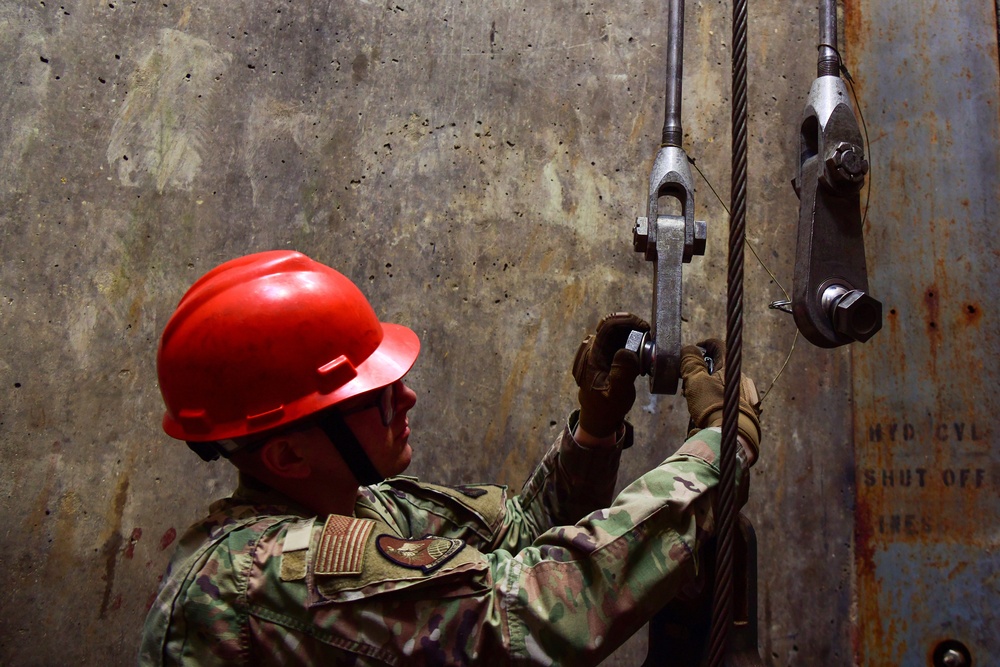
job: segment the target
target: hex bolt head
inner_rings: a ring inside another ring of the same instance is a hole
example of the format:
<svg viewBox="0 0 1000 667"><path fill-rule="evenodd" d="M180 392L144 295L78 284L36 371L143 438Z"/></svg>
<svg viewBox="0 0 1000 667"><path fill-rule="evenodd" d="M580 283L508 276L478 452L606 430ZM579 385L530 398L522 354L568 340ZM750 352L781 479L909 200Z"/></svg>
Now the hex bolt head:
<svg viewBox="0 0 1000 667"><path fill-rule="evenodd" d="M856 290L850 290L837 300L832 313L833 326L836 332L858 342L865 342L875 335L882 327L882 303L862 291Z"/></svg>

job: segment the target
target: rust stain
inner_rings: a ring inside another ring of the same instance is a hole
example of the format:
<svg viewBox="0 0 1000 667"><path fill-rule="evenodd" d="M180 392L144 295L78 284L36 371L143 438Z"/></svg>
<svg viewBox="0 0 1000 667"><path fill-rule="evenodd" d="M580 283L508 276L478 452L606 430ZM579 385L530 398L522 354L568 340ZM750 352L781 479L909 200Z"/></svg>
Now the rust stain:
<svg viewBox="0 0 1000 667"><path fill-rule="evenodd" d="M535 360L535 343L541 322L534 322L527 328L522 339L523 343L517 353L501 395L499 404L483 438L484 448L488 451L493 451L500 435L506 430L508 418L512 413L515 400L523 394L523 381ZM500 471L500 483L509 483L526 475L528 471L524 469L524 460L533 460L533 457L526 457L523 449L514 446L505 459Z"/></svg>
<svg viewBox="0 0 1000 667"><path fill-rule="evenodd" d="M157 577L157 584L155 589L153 593L151 593L146 602L145 609L148 613L155 601L158 595L160 585L163 579L163 575L162 574Z"/></svg>
<svg viewBox="0 0 1000 667"><path fill-rule="evenodd" d="M634 117L632 127L628 138L626 142L627 145L634 145L639 139L642 130L645 126L646 120L646 113L644 108L638 112Z"/></svg>
<svg viewBox="0 0 1000 667"><path fill-rule="evenodd" d="M895 337L899 332L899 326L900 326L898 313L895 308L890 308L886 315L886 323L888 326L891 336Z"/></svg>
<svg viewBox="0 0 1000 667"><path fill-rule="evenodd" d="M36 501L31 511L27 512L22 523L26 532L30 533L44 522L46 517L50 515L49 503L54 490L55 482L59 478L58 471L61 454L61 441L55 440L52 444L52 452L49 454L44 483L36 497Z"/></svg>
<svg viewBox="0 0 1000 667"><path fill-rule="evenodd" d="M138 327L141 317L144 302L143 295L135 297L132 301L128 311L128 322L134 327Z"/></svg>
<svg viewBox="0 0 1000 667"><path fill-rule="evenodd" d="M110 534L105 540L102 552L105 558L105 572L102 578L105 584L99 615L99 619L104 619L111 606L115 572L124 539L121 531L122 517L127 499L129 486L129 479L127 475L120 475L112 505L112 517Z"/></svg>
<svg viewBox="0 0 1000 667"><path fill-rule="evenodd" d="M855 48L860 51L865 50L862 40L871 33L870 29L865 27L867 24L866 17L863 11L865 4L859 0L843 0L844 31L846 40Z"/></svg>
<svg viewBox="0 0 1000 667"><path fill-rule="evenodd" d="M982 310L976 303L966 303L962 309L962 319L967 326L977 326L980 324L982 317Z"/></svg>
<svg viewBox="0 0 1000 667"><path fill-rule="evenodd" d="M161 551L167 549L175 540L177 535L177 531L173 526L164 533L160 540L159 547Z"/></svg>
<svg viewBox="0 0 1000 667"><path fill-rule="evenodd" d="M874 523L871 519L877 512L877 508L873 507L866 492L858 492L857 497L857 506L855 526L856 554L859 570L859 574L863 575L874 572L874 546L876 537Z"/></svg>
<svg viewBox="0 0 1000 667"><path fill-rule="evenodd" d="M924 302L927 307L930 321L936 320L939 314L939 297L937 288L935 285L931 285L925 290L924 297Z"/></svg>
<svg viewBox="0 0 1000 667"><path fill-rule="evenodd" d="M52 512L55 516L55 524L53 532L52 544L45 567L49 572L48 576L50 581L61 579L73 571L76 560L74 553L76 530L79 523L80 500L76 493L69 491L60 497L56 509Z"/></svg>
<svg viewBox="0 0 1000 667"><path fill-rule="evenodd" d="M133 530L124 552L124 558L131 560L134 556L134 551L135 545L142 536L142 530L139 526L133 529Z"/></svg>
<svg viewBox="0 0 1000 667"><path fill-rule="evenodd" d="M936 285L932 284L924 290L923 300L926 311L925 320L928 337L933 346L931 352L932 356L935 356L936 348L942 341L942 336L940 314L940 291Z"/></svg>

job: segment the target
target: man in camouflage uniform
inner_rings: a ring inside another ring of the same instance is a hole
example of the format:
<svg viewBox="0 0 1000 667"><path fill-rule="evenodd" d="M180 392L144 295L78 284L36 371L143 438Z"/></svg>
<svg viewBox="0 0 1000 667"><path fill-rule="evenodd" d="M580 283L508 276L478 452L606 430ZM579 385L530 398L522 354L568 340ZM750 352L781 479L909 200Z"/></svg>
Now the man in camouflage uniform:
<svg viewBox="0 0 1000 667"><path fill-rule="evenodd" d="M241 484L232 497L213 504L210 515L184 535L145 623L139 664L287 664L402 665L596 664L611 653L697 575L700 543L713 531L712 499L718 482L723 371L707 372L704 348L684 348L681 369L694 429L679 451L613 497L620 452L632 444L632 429L624 419L634 400L639 358L623 346L630 330L649 328L639 317L623 314L608 316L581 346L573 365L581 405L517 495L494 485L444 487L401 476L411 459L406 414L417 397L402 381L420 350L415 334L401 326L379 322L362 294L342 275L295 252L269 252L234 260L205 275L183 298L162 336L157 365L165 404L164 429L209 460L221 454L238 466ZM760 435L752 383L744 378L740 420L740 479L757 457ZM721 361L722 343L709 341L701 345Z"/></svg>

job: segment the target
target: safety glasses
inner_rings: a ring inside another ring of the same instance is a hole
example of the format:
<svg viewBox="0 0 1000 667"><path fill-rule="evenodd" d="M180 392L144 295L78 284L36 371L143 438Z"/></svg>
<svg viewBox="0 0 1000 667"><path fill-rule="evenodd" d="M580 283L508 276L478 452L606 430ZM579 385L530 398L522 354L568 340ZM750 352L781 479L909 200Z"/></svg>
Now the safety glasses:
<svg viewBox="0 0 1000 667"><path fill-rule="evenodd" d="M347 410L338 410L339 414L344 415L349 415L366 411L376 407L379 411L381 422L383 426L388 427L392 423L394 416L394 384L389 384L381 389L373 396L372 400L361 405Z"/></svg>

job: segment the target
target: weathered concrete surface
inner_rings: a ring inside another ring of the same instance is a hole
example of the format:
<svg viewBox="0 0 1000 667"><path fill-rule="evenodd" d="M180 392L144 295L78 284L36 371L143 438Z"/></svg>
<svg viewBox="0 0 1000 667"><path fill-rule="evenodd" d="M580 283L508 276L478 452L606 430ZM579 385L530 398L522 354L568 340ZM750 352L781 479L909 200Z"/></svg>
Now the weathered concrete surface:
<svg viewBox="0 0 1000 667"><path fill-rule="evenodd" d="M569 365L579 340L606 311L649 312L651 269L631 248L631 225L641 208L662 119L664 5L660 2L414 2L49 1L0 4L0 217L0 388L0 506L7 518L1 533L0 664L127 664L133 660L139 628L177 534L229 489L234 477L224 464L204 464L159 431L160 403L153 364L158 336L179 297L194 279L224 259L268 248L296 248L339 268L365 289L383 318L412 326L423 338L422 357L410 377L420 399L413 417L416 475L441 481L499 480L517 487L575 402ZM761 645L769 665L846 664L850 653L850 583L853 486L848 353L812 349L799 340L785 373L764 401L765 447L748 513L758 526L761 555ZM788 182L795 172L798 114L814 73L815 20L781 0L761 0L751 4L749 240L790 291L797 203ZM688 2L683 116L687 150L728 203L729 175L729 9L720 2ZM685 335L692 340L724 331L726 232L724 209L697 175L699 217L711 221L708 255L686 268ZM748 254L745 370L767 389L794 341L792 319L765 308L781 291ZM655 464L678 446L687 422L682 400L640 393L634 416L640 443L624 457L623 483ZM645 652L639 636L609 662L633 666Z"/></svg>

